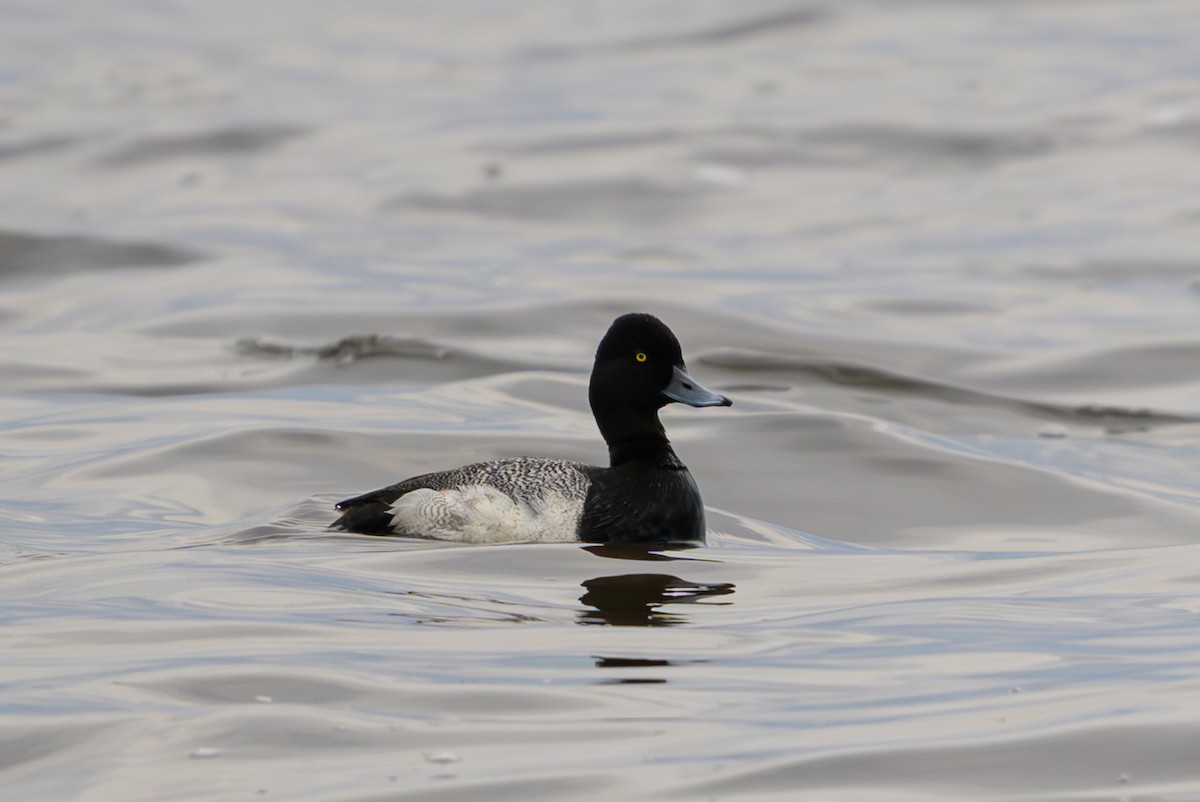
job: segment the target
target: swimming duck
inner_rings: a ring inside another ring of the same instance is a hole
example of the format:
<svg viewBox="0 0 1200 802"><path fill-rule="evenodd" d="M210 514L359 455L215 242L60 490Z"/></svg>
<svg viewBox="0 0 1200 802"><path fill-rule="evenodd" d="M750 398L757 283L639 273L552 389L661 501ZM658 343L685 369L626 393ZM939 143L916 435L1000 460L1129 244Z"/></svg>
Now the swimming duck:
<svg viewBox="0 0 1200 802"><path fill-rule="evenodd" d="M696 545L705 542L704 510L697 485L670 445L657 412L672 401L696 407L732 405L730 399L705 389L687 373L678 339L665 324L651 314L633 313L617 317L599 344L589 384L589 403L610 452L609 468L547 458L521 457L485 462L418 476L336 504L342 515L332 526L343 530L369 534L395 534L464 542L565 541L660 545Z"/></svg>

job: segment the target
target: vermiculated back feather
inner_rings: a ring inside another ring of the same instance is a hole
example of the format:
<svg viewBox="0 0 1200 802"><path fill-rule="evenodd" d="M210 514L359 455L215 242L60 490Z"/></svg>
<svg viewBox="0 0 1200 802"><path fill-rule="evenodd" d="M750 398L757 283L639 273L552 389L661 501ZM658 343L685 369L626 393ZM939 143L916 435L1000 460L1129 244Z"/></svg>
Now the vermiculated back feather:
<svg viewBox="0 0 1200 802"><path fill-rule="evenodd" d="M556 496L581 503L586 499L591 482L585 471L590 467L580 463L546 458L518 457L507 459L476 463L449 470L424 474L366 494L340 502L336 507L344 513L333 525L344 530L372 533L394 533L392 507L400 498L415 490L426 489L442 491L479 486L491 487L517 502L534 507L543 499Z"/></svg>

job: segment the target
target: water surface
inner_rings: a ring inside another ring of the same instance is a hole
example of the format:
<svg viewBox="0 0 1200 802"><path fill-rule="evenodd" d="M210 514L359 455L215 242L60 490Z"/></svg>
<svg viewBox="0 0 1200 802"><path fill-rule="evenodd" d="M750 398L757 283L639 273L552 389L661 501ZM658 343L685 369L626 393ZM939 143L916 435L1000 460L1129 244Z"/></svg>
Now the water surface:
<svg viewBox="0 0 1200 802"><path fill-rule="evenodd" d="M1200 798L1200 568L1199 193L1194 163L1200 138L1199 32L1193 3L709 2L221 3L0 4L0 394L0 794L4 799L389 801L502 799L1181 800ZM677 331L694 375L735 400L732 409L667 409L663 419L709 504L709 547L653 554L559 544L474 547L329 533L333 501L426 470L519 453L604 461L585 395L595 342L618 313L655 312Z"/></svg>

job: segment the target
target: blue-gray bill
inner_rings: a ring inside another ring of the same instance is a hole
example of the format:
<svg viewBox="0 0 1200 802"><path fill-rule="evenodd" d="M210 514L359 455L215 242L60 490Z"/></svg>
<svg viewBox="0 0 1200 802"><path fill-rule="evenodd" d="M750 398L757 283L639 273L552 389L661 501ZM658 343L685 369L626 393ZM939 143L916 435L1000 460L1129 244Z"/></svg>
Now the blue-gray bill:
<svg viewBox="0 0 1200 802"><path fill-rule="evenodd" d="M663 394L672 400L695 407L720 406L732 406L732 400L705 388L697 382L681 367L675 365L672 378L667 387L663 390Z"/></svg>

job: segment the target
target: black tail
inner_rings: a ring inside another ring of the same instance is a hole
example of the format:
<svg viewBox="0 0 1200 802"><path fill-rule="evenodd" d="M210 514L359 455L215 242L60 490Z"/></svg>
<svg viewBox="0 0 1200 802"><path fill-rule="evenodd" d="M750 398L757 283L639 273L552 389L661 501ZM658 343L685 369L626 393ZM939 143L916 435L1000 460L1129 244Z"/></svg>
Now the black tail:
<svg viewBox="0 0 1200 802"><path fill-rule="evenodd" d="M391 527L392 519L390 504L378 499L368 499L359 497L341 502L335 507L343 513L330 527L337 529L364 534L381 535L397 534Z"/></svg>

